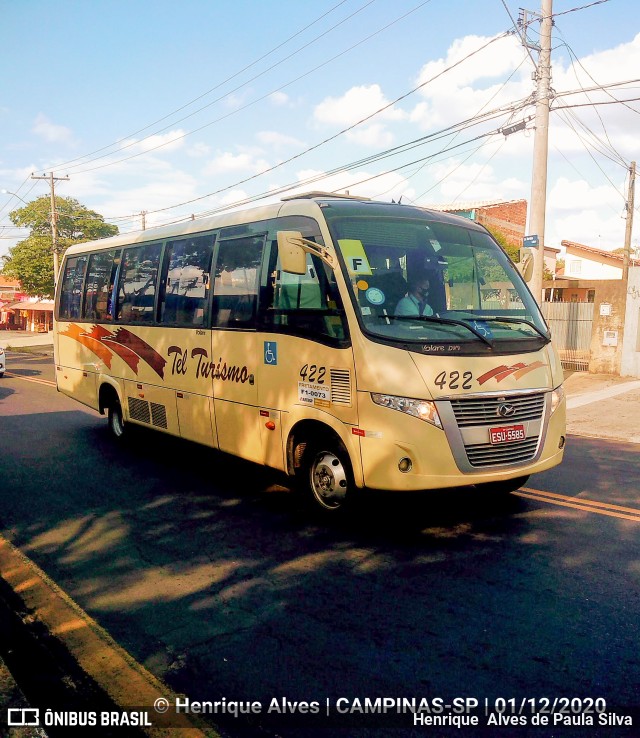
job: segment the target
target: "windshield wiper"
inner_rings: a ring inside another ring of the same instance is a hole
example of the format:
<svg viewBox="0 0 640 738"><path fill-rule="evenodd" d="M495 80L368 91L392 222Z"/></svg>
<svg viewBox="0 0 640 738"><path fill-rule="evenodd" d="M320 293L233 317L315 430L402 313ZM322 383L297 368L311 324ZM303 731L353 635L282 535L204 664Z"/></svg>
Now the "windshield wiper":
<svg viewBox="0 0 640 738"><path fill-rule="evenodd" d="M539 334L543 338L550 341L550 336L541 331L535 324L528 320L521 318L494 316L478 316L473 319L489 322L521 323L526 324Z"/></svg>
<svg viewBox="0 0 640 738"><path fill-rule="evenodd" d="M432 322L447 325L456 325L464 327L471 332L478 338L493 349L495 344L491 341L479 331L464 321L447 318L443 318L436 316L409 316L387 315L380 315L380 319L405 320L414 320L426 322Z"/></svg>

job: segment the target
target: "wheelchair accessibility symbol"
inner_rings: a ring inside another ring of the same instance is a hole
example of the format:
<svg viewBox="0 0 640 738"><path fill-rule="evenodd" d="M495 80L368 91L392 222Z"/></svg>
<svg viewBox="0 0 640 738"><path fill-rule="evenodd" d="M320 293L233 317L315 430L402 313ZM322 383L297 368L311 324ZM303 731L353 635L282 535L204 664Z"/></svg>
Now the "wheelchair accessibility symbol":
<svg viewBox="0 0 640 738"><path fill-rule="evenodd" d="M269 365L277 365L278 362L277 357L277 342L264 341L264 364Z"/></svg>

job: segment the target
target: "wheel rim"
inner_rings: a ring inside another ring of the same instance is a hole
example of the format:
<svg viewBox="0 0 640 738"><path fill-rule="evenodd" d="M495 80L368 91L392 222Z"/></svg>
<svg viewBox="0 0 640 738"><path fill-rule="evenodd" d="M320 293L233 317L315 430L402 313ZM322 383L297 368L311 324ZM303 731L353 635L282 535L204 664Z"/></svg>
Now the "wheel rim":
<svg viewBox="0 0 640 738"><path fill-rule="evenodd" d="M340 508L344 503L348 491L347 472L340 458L331 452L324 451L317 454L310 470L310 479L311 489L315 498L320 505L326 509L333 510Z"/></svg>

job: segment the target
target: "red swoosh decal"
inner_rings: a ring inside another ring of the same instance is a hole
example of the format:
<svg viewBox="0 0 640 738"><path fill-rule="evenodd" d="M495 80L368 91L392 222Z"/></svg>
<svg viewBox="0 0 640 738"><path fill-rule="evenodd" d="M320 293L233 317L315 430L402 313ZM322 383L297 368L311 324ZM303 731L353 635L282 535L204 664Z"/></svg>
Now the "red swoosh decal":
<svg viewBox="0 0 640 738"><path fill-rule="evenodd" d="M531 364L518 363L511 366L501 365L487 372L479 377L477 381L481 385L494 377L498 383L507 377L512 375L516 381L529 372L544 366L544 362L538 361Z"/></svg>
<svg viewBox="0 0 640 738"><path fill-rule="evenodd" d="M166 364L166 360L147 343L125 328L119 328L113 336L105 337L103 341L113 345L113 350L125 360L137 374L137 357L142 359L162 378L164 378L164 368ZM135 367L130 363L132 356L136 356Z"/></svg>
<svg viewBox="0 0 640 738"><path fill-rule="evenodd" d="M517 381L523 376L529 372L541 367L545 366L542 361L538 361L526 366L514 373L514 377Z"/></svg>
<svg viewBox="0 0 640 738"><path fill-rule="evenodd" d="M70 324L68 330L60 333L75 340L87 348L102 360L108 368L111 368L112 355L108 348L104 346L101 341L102 337L99 332L105 330L93 325L91 332L87 332L84 328L76 324ZM104 332L108 335L108 330Z"/></svg>
<svg viewBox="0 0 640 738"><path fill-rule="evenodd" d="M119 356L133 371L137 376L138 370L138 365L141 357L140 357L126 346L120 345L112 334L109 336L105 336L102 340L104 344L109 346L109 349Z"/></svg>

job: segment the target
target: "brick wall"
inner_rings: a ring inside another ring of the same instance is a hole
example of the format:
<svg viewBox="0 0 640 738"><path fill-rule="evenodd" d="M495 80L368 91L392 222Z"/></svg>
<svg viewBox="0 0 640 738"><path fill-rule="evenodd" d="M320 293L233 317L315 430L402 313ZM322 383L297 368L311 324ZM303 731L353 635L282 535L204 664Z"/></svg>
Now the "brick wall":
<svg viewBox="0 0 640 738"><path fill-rule="evenodd" d="M527 213L527 200L522 200L478 207L476 211L475 221L488 228L497 230L504 235L508 243L515 246L522 247L522 239L525 234Z"/></svg>

